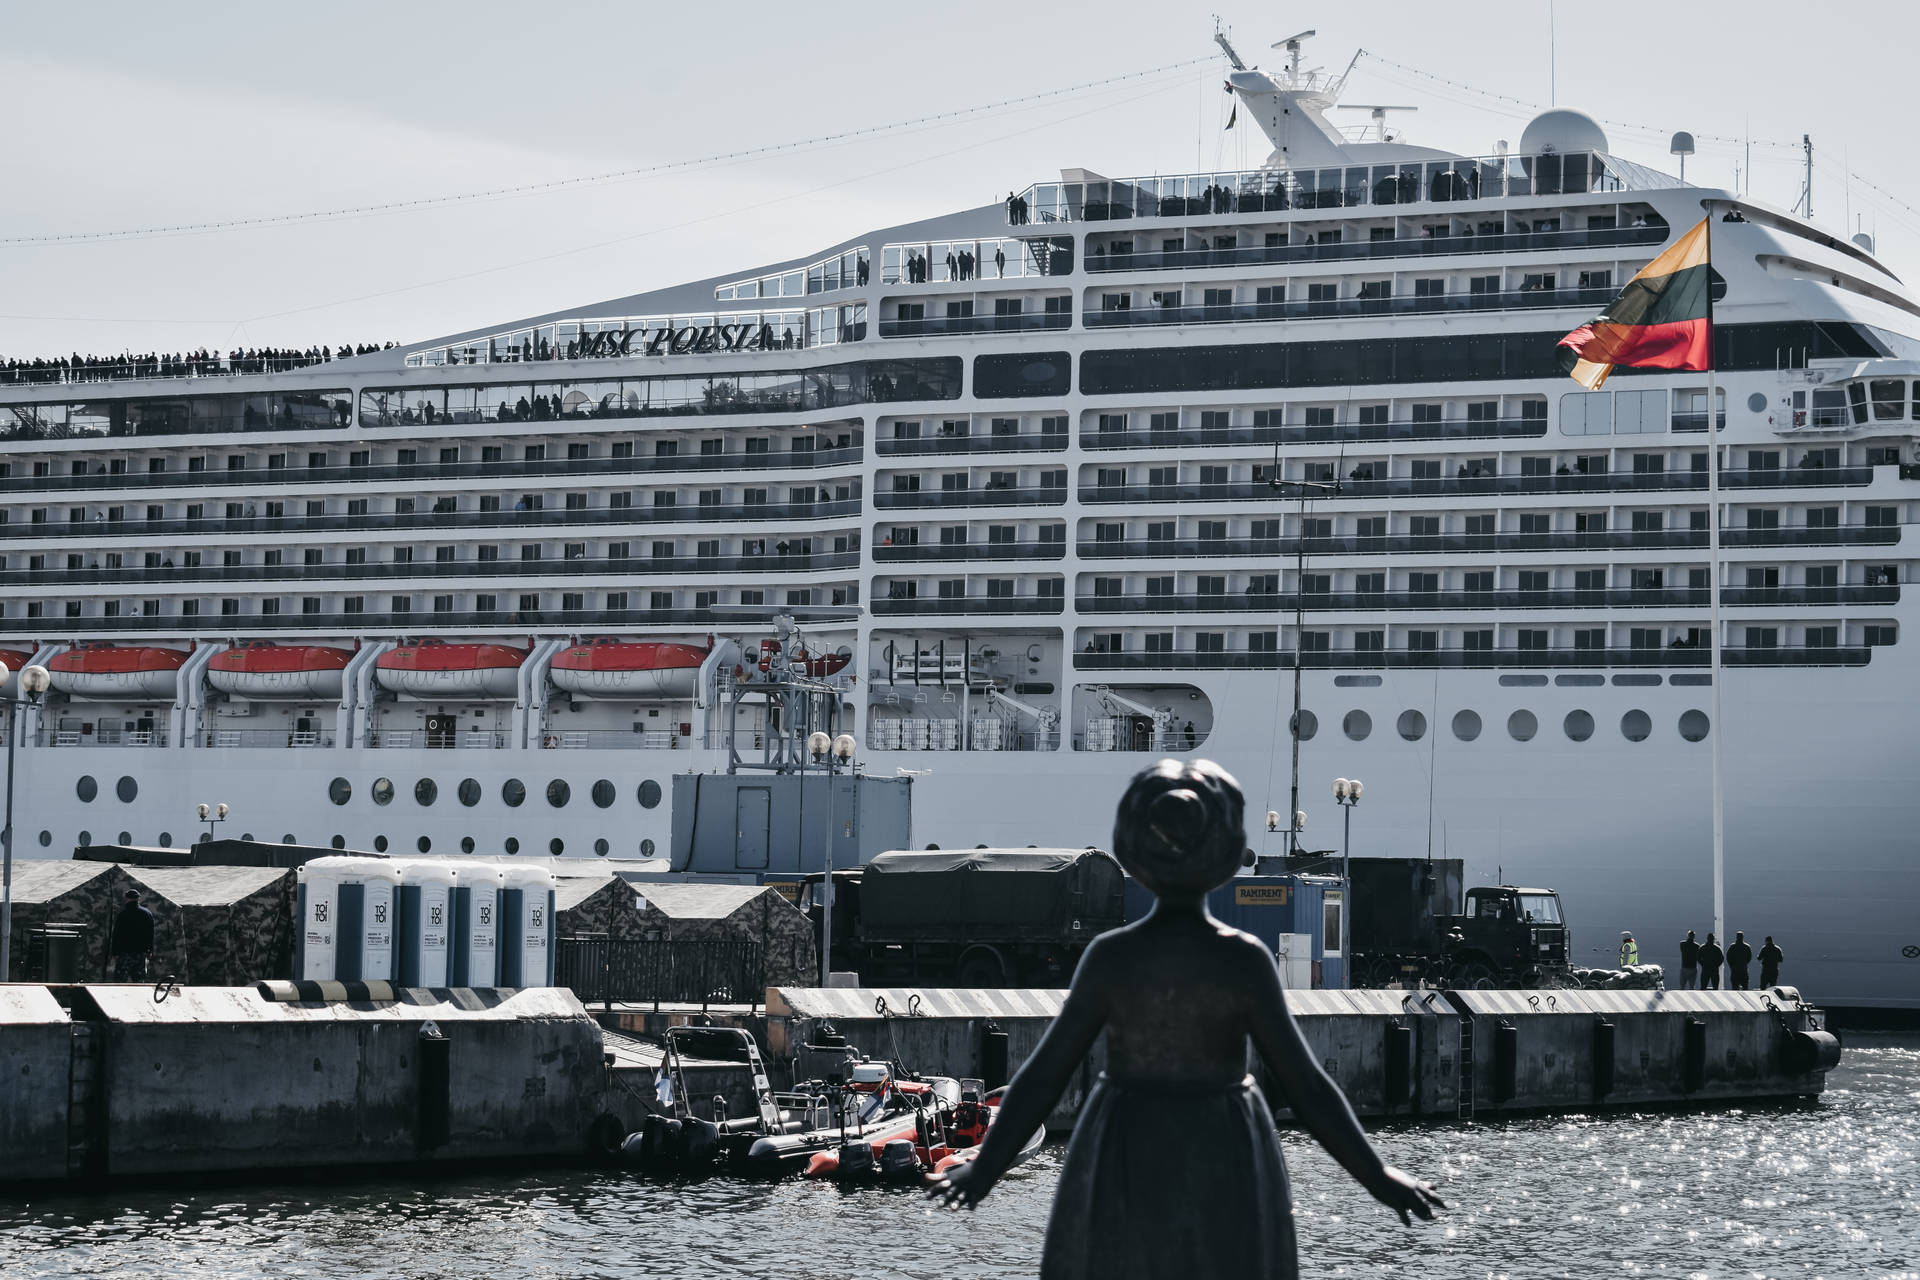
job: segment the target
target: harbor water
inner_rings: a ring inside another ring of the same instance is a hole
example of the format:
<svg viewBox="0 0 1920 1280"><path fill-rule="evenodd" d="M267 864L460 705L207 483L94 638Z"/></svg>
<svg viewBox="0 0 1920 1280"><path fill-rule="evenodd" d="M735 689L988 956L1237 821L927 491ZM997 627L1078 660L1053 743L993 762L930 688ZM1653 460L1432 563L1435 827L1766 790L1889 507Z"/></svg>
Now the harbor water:
<svg viewBox="0 0 1920 1280"><path fill-rule="evenodd" d="M1456 1279L1619 1276L1920 1280L1920 1036L1856 1035L1818 1103L1760 1109L1553 1117L1468 1125L1381 1129L1375 1139L1393 1162L1439 1181L1453 1208L1441 1221L1406 1230L1341 1174L1302 1133L1286 1133L1305 1274ZM789 1181L770 1186L722 1179L674 1185L585 1170L403 1181L158 1190L0 1202L0 1277L197 1277L414 1278L825 1276L959 1279L1034 1276L1063 1147L1055 1144L1004 1182L973 1216L932 1211L916 1194Z"/></svg>

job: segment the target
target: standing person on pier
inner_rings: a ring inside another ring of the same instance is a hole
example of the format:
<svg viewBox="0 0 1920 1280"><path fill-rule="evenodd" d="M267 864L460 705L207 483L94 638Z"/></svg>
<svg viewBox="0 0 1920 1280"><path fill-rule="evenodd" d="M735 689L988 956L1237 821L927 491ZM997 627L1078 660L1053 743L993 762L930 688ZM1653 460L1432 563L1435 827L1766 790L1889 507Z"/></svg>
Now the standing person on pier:
<svg viewBox="0 0 1920 1280"><path fill-rule="evenodd" d="M110 942L115 982L142 982L146 980L148 957L154 946L155 924L152 912L140 904L140 892L130 889L125 892L123 907L114 919Z"/></svg>
<svg viewBox="0 0 1920 1280"><path fill-rule="evenodd" d="M1782 950L1776 945L1772 936L1767 935L1759 955L1762 988L1770 988L1778 984L1780 966L1784 958Z"/></svg>
<svg viewBox="0 0 1920 1280"><path fill-rule="evenodd" d="M1729 978L1729 988L1735 990L1749 990L1749 974L1753 951L1750 945L1744 941L1744 931L1736 931L1735 941L1727 948L1726 955Z"/></svg>
<svg viewBox="0 0 1920 1280"><path fill-rule="evenodd" d="M1630 932L1623 932L1619 950L1619 964L1622 969L1639 965L1639 957L1637 944Z"/></svg>
<svg viewBox="0 0 1920 1280"><path fill-rule="evenodd" d="M1679 947L1681 964L1681 989L1699 989L1699 969L1701 946L1697 941L1695 931L1689 930Z"/></svg>
<svg viewBox="0 0 1920 1280"><path fill-rule="evenodd" d="M1715 990L1720 989L1720 970L1725 955L1718 943L1714 934L1710 932L1700 954L1702 989Z"/></svg>

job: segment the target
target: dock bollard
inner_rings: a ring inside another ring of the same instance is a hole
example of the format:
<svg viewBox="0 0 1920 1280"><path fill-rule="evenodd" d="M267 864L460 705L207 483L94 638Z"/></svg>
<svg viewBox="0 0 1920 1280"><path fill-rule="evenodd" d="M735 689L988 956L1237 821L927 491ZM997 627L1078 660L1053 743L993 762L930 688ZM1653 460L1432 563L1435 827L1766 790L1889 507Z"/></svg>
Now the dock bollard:
<svg viewBox="0 0 1920 1280"><path fill-rule="evenodd" d="M1592 1040L1592 1087L1593 1097L1596 1102L1605 1100L1614 1090L1615 1068L1616 1024L1601 1018L1594 1022Z"/></svg>
<svg viewBox="0 0 1920 1280"><path fill-rule="evenodd" d="M450 1135L450 1041L433 1020L422 1024L419 1032L418 1107L418 1143L424 1151L445 1145Z"/></svg>

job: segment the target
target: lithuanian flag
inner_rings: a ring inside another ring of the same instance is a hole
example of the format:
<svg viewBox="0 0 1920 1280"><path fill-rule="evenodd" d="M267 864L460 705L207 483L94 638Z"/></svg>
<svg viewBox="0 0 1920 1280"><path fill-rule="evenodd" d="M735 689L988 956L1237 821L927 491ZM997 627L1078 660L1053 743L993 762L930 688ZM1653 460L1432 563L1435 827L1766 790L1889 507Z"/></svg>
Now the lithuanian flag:
<svg viewBox="0 0 1920 1280"><path fill-rule="evenodd" d="M1615 365L1706 371L1711 358L1710 219L1705 219L1631 279L1607 312L1565 336L1558 345L1560 366L1587 389L1599 389Z"/></svg>

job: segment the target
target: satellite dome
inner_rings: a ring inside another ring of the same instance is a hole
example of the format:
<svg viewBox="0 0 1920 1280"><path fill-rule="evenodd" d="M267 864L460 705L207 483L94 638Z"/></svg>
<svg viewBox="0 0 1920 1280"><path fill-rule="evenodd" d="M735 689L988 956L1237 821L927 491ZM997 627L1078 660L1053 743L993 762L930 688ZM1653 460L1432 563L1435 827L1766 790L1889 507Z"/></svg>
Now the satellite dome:
<svg viewBox="0 0 1920 1280"><path fill-rule="evenodd" d="M1525 155L1589 151L1608 152L1608 142L1602 127L1586 113L1570 109L1551 109L1537 116L1526 127L1520 139L1520 154Z"/></svg>

